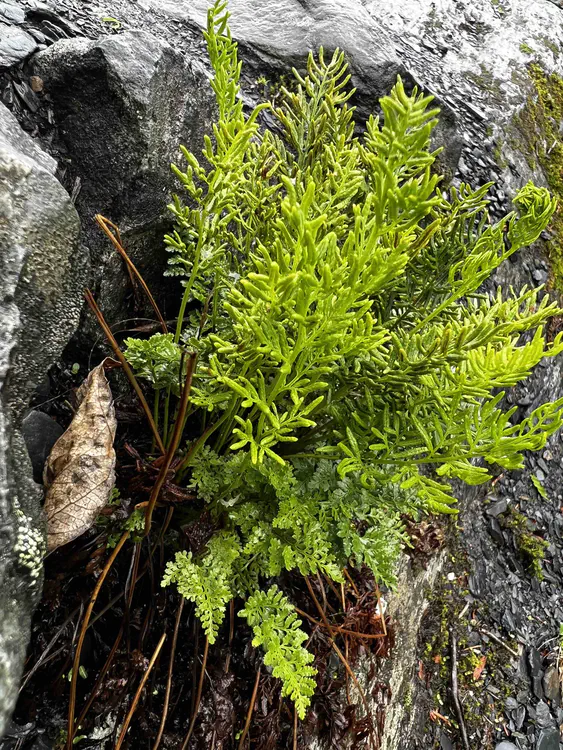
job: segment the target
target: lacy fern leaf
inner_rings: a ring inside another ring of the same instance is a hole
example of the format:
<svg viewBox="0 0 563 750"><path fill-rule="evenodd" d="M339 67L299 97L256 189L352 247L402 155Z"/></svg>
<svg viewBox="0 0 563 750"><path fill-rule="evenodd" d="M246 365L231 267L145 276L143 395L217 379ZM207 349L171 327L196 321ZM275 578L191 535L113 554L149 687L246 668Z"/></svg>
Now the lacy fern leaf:
<svg viewBox="0 0 563 750"><path fill-rule="evenodd" d="M316 686L313 676L317 673L310 665L314 658L302 645L309 637L300 628L301 623L292 605L275 584L265 592L259 590L247 598L244 609L239 612L239 616L244 617L253 631L254 637L252 642L254 646L261 646L265 652L264 664L272 668L273 675L282 681L282 695L289 695L294 702L299 717L303 719Z"/></svg>
<svg viewBox="0 0 563 750"><path fill-rule="evenodd" d="M162 581L162 587L175 583L181 596L196 604L196 613L211 644L215 642L219 628L224 618L225 608L234 593L231 585L233 574L233 564L240 553L238 538L231 533L217 533L209 542L207 552L198 562L194 560L191 552L177 552L175 560L167 563L165 574Z"/></svg>

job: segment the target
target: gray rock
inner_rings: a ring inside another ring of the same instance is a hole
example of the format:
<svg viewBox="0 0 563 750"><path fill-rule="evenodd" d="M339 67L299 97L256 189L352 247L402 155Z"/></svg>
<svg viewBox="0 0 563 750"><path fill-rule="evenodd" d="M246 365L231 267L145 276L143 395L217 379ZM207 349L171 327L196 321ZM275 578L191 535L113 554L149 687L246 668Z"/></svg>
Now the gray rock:
<svg viewBox="0 0 563 750"><path fill-rule="evenodd" d="M5 20L10 23L15 24L20 24L24 22L25 18L25 13L22 8L12 3L4 2L0 2L0 20Z"/></svg>
<svg viewBox="0 0 563 750"><path fill-rule="evenodd" d="M495 750L518 750L517 746L512 743L512 742L507 741L503 741L495 746Z"/></svg>
<svg viewBox="0 0 563 750"><path fill-rule="evenodd" d="M273 60L283 60L285 67L302 65L310 50L315 50L322 46L329 50L339 47L349 55L354 70L359 78L372 81L380 87L379 94L384 95L394 83L398 72L405 69L399 61L391 34L383 29L366 10L361 2L342 0L304 0L298 4L290 0L269 0L261 4L260 12L256 12L256 6L253 0L236 0L229 5L231 15L230 25L234 37L261 58L266 65L271 65ZM143 7L162 12L173 18L205 26L208 6L207 0L142 0Z"/></svg>
<svg viewBox="0 0 563 750"><path fill-rule="evenodd" d="M28 642L31 615L41 589L44 538L40 504L41 490L33 483L32 470L21 431L21 423L34 388L75 330L82 305L82 292L88 263L78 244L79 220L68 195L53 176L56 165L20 128L14 117L0 103L0 280L0 323L2 334L0 349L0 735L14 703Z"/></svg>
<svg viewBox="0 0 563 750"><path fill-rule="evenodd" d="M62 435L64 431L62 427L50 417L42 412L33 410L22 420L22 432L33 470L33 478L36 483L42 484L43 478L43 471L45 462L58 438Z"/></svg>
<svg viewBox="0 0 563 750"><path fill-rule="evenodd" d="M549 708L546 703L541 699L535 707L536 715L536 719L537 725L541 728L550 726L554 724L554 721L551 715Z"/></svg>
<svg viewBox="0 0 563 750"><path fill-rule="evenodd" d="M550 727L542 730L539 735L537 743L536 750L559 750L559 736L560 734L558 728L554 727Z"/></svg>
<svg viewBox="0 0 563 750"><path fill-rule="evenodd" d="M286 73L293 66L303 71L310 50L317 51L321 46L329 52L338 47L346 53L353 84L357 92L354 102L359 120L365 120L377 107L378 98L388 94L400 74L410 90L415 84L433 94L438 94L427 82L424 70L416 71L411 66L407 66L398 54L398 40L390 29L385 28L377 14L370 13L360 0L268 0L260 4L260 13L256 9L256 0L235 0L228 5L231 16L230 23L233 35L245 48L245 76L254 80L265 73L267 77ZM439 102L442 111L439 124L434 133L435 146L444 148L438 159L448 178L453 177L461 154L462 140L457 128L456 116L444 95ZM201 27L205 27L208 5L207 0L141 0L142 7Z"/></svg>
<svg viewBox="0 0 563 750"><path fill-rule="evenodd" d="M4 24L0 20L0 71L4 68L8 68L24 60L32 54L37 48L37 43L35 39L22 29L16 26Z"/></svg>
<svg viewBox="0 0 563 750"><path fill-rule="evenodd" d="M502 498L492 503L486 508L486 513L490 516L497 517L507 511L508 506L508 502L506 498Z"/></svg>
<svg viewBox="0 0 563 750"><path fill-rule="evenodd" d="M542 682L545 698L553 702L558 703L560 699L560 684L557 666L553 665L546 669Z"/></svg>
<svg viewBox="0 0 563 750"><path fill-rule="evenodd" d="M164 314L175 315L179 289L177 279L163 278L167 260L161 236L173 223L166 207L172 191L179 187L169 164L178 160L180 143L198 152L203 145L203 135L210 131L214 103L208 81L200 69L185 63L182 55L165 42L146 32L137 31L91 41L87 39L61 40L33 58L34 73L44 81L44 91L53 101L56 122L70 162L65 183L70 192L77 183L81 186L75 205L83 221L85 243L91 248L96 271L97 297L102 310L110 322L133 316L125 300L130 294L130 282L121 260L92 219L98 212L119 224L127 250L154 293L170 307ZM91 336L97 338L100 332L96 326Z"/></svg>

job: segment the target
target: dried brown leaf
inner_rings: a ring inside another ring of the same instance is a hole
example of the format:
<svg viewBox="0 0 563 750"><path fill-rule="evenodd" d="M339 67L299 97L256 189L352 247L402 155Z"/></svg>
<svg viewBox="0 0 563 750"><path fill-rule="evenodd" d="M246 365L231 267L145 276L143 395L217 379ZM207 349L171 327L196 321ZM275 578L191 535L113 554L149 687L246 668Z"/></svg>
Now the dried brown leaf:
<svg viewBox="0 0 563 750"><path fill-rule="evenodd" d="M104 361L99 366L93 369L77 392L79 406L70 426L53 447L45 468L44 477L46 492L45 511L47 515L48 533L47 544L50 551L71 541L83 533L91 526L102 509L106 505L115 482L115 467L116 457L113 445L116 431L116 420L112 394L104 372Z"/></svg>
<svg viewBox="0 0 563 750"><path fill-rule="evenodd" d="M478 665L475 668L473 674L473 680L478 681L481 677L481 676L486 664L487 658L484 654L479 661Z"/></svg>

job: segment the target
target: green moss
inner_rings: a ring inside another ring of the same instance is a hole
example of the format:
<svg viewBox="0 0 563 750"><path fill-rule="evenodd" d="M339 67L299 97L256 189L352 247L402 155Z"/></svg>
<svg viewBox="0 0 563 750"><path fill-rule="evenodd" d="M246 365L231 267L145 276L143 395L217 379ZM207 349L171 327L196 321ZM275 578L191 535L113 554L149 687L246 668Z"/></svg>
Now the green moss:
<svg viewBox="0 0 563 750"><path fill-rule="evenodd" d="M519 551L523 557L527 560L530 567L534 574L539 580L543 579L541 564L545 556L545 551L548 545L545 540L531 533L522 533L518 539Z"/></svg>
<svg viewBox="0 0 563 750"><path fill-rule="evenodd" d="M513 531L515 545L522 560L538 580L542 580L543 576L541 564L545 557L545 550L549 546L547 541L529 531L526 516L518 512L511 508L507 517L502 520L502 524Z"/></svg>
<svg viewBox="0 0 563 750"><path fill-rule="evenodd" d="M507 162L503 155L502 151L504 143L503 139L499 138L496 142L494 148L494 156L495 160L499 167L503 169L507 166Z"/></svg>
<svg viewBox="0 0 563 750"><path fill-rule="evenodd" d="M503 97L501 92L499 79L495 78L493 72L486 67L482 62L480 68L480 73L476 73L468 70L463 73L465 78L483 91L487 92L491 97L501 103Z"/></svg>
<svg viewBox="0 0 563 750"><path fill-rule="evenodd" d="M534 54L535 50L526 43L522 42L520 45L520 51L524 53L525 54Z"/></svg>
<svg viewBox="0 0 563 750"><path fill-rule="evenodd" d="M563 79L555 73L547 74L538 63L529 64L528 71L535 88L535 94L529 98L523 110L516 118L516 122L525 141L526 151L530 158L537 159L544 171L550 188L559 201L559 207L553 218L551 228L552 237L548 243L548 252L551 268L551 286L563 293L563 137L560 131L560 127L563 120Z"/></svg>
<svg viewBox="0 0 563 750"><path fill-rule="evenodd" d="M560 47L552 40L544 36L540 40L546 48L550 50L553 54L556 60L558 59L561 53Z"/></svg>

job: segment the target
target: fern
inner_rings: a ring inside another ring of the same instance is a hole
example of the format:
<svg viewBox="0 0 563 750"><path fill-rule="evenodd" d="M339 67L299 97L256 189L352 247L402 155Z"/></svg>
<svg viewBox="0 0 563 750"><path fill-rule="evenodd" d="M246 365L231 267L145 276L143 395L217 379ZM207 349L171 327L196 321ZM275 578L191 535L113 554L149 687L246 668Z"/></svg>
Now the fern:
<svg viewBox="0 0 563 750"><path fill-rule="evenodd" d="M525 379L538 363L563 352L563 334L548 342L543 331L550 318L563 312L541 289L483 291L483 285L506 259L538 238L556 208L547 190L527 184L514 197L515 210L494 224L488 217L488 184L475 190L465 184L442 193L430 141L439 116L427 95L406 92L400 79L380 104L382 117L370 117L362 135L355 127L349 76L344 53L309 55L306 75L295 73L295 86L245 115L240 94L241 62L229 29L225 3L219 1L209 10L206 37L219 116L200 156L183 149L184 164L172 166L184 192L171 203L176 228L165 239L169 252L169 272L180 277L184 290L175 333L128 341L126 355L139 376L178 395L183 349L193 349L198 354L186 420L192 439L180 457L176 476L190 485L219 530L199 557L182 551L168 564L164 584L174 584L194 605L210 642L216 639L228 601L235 595L247 600L243 611L277 676L303 716L314 688L313 672L291 604L275 587L261 592L264 579L292 570L305 575L322 573L339 582L344 567L368 565L378 580L393 585L397 558L406 541L401 516L456 512L451 480L480 485L491 477L491 467L521 468L525 451L541 449L563 422L563 399L542 405L519 424L503 400L506 389ZM155 396L155 422L161 408Z"/></svg>
<svg viewBox="0 0 563 750"><path fill-rule="evenodd" d="M231 580L233 573L233 563L240 554L238 540L234 535L225 532L216 534L209 542L207 552L200 561L195 562L190 552L177 552L174 562L168 562L162 582L162 587L175 583L181 596L196 604L196 613L211 644L215 642L219 628L223 620L225 607L232 597Z"/></svg>
<svg viewBox="0 0 563 750"><path fill-rule="evenodd" d="M247 599L244 609L239 612L239 616L244 617L253 631L254 637L252 642L255 647L262 646L265 652L264 664L272 668L273 675L281 680L283 685L282 694L289 695L294 702L299 717L303 719L316 686L312 678L317 672L310 665L314 658L302 645L308 638L307 634L300 629L301 622L298 618L292 605L275 584L265 592L258 590Z"/></svg>
<svg viewBox="0 0 563 750"><path fill-rule="evenodd" d="M180 369L182 354L180 347L174 343L173 335L160 333L154 335L147 340L129 338L125 340L125 356L135 371L136 375L149 381L155 390L170 387L177 395L179 394L181 377Z"/></svg>

